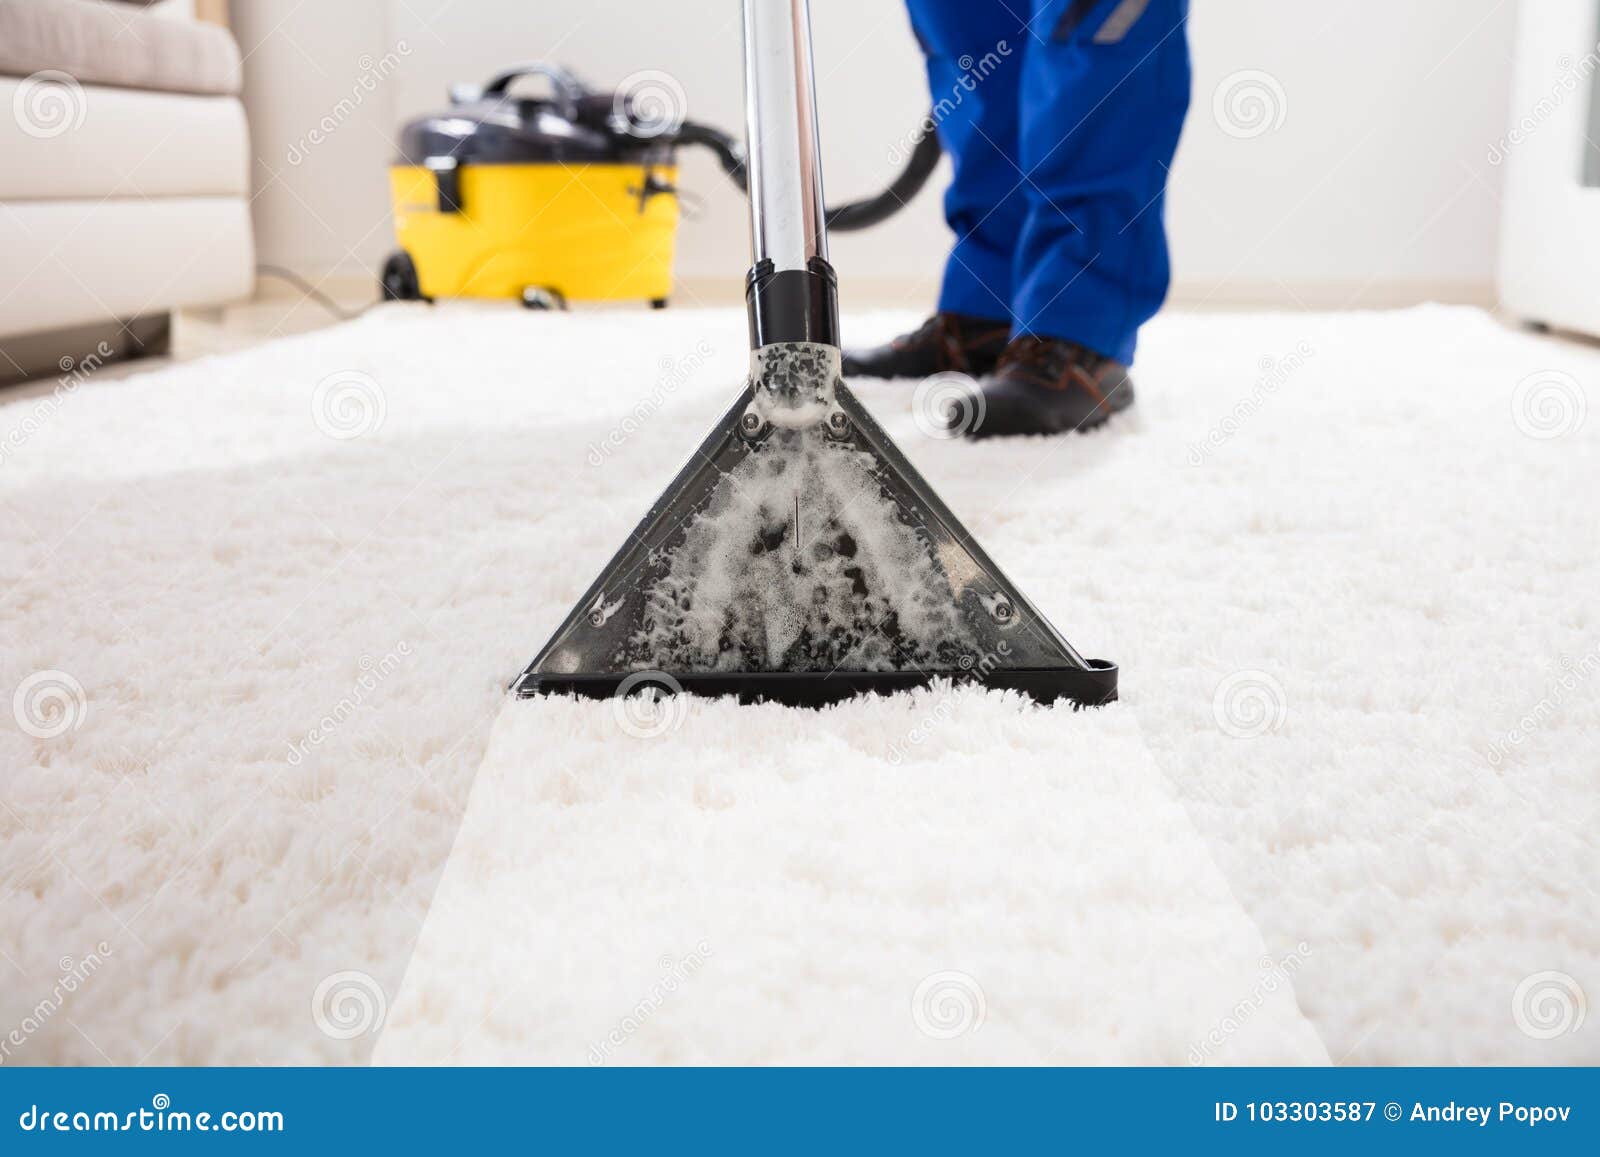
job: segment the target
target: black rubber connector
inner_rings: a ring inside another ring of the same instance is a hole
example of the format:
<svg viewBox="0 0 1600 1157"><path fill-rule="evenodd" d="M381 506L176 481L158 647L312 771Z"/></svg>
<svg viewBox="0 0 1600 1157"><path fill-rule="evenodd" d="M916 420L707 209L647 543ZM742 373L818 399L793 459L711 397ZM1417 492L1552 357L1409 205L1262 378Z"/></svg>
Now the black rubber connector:
<svg viewBox="0 0 1600 1157"><path fill-rule="evenodd" d="M813 256L805 270L774 270L771 260L764 260L753 267L747 277L746 292L752 349L785 342L806 342L839 347L839 321L836 274L828 261Z"/></svg>

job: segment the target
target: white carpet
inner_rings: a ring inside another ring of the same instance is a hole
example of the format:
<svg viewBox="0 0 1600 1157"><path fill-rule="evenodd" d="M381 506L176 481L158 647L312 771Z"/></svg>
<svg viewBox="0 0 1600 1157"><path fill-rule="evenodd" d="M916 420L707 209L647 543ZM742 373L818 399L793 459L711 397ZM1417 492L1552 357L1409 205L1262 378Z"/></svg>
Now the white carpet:
<svg viewBox="0 0 1600 1157"><path fill-rule="evenodd" d="M610 712L570 701L516 703L501 715L440 889L375 1059L381 1063L1189 1063L1194 1060L1327 1063L1321 1041L1296 1007L1290 982L1300 954L1262 964L1266 949L1148 754L1131 711L1032 710L1015 697L945 687L813 713L724 702L670 704L651 717L634 707L627 734Z"/></svg>
<svg viewBox="0 0 1600 1157"><path fill-rule="evenodd" d="M621 1024L608 1064L664 1059L1185 1060L1216 1029L1203 1060L1600 1061L1598 1026L1579 1018L1600 986L1599 837L1600 628L1594 499L1600 420L1576 421L1600 378L1596 350L1507 332L1475 311L1430 309L1393 314L1165 317L1150 328L1137 369L1141 404L1104 433L1066 440L965 445L921 437L900 384L863 387L862 396L1012 576L1083 651L1122 664L1123 703L1077 716L964 693L924 728L940 697L853 705L820 719L698 703L669 735L643 742L617 729L607 704L507 703L502 692L729 398L743 369L743 321L736 312L577 315L389 307L347 327L0 410L0 691L24 690L18 715L0 711L0 1063L348 1060L511 1057L579 1062ZM861 339L909 320L882 316L851 327ZM28 715L56 687L69 715Z"/></svg>

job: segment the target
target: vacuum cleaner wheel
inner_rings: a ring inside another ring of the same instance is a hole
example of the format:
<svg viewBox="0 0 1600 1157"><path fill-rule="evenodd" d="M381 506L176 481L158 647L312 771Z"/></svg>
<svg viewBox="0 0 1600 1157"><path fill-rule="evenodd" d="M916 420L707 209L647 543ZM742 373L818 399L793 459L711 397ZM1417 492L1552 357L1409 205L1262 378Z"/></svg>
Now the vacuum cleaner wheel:
<svg viewBox="0 0 1600 1157"><path fill-rule="evenodd" d="M418 300L422 298L416 269L412 257L401 249L390 255L385 262L379 279L383 300Z"/></svg>
<svg viewBox="0 0 1600 1157"><path fill-rule="evenodd" d="M558 290L551 287L529 286L522 290L521 298L524 308L536 310L568 310L567 298Z"/></svg>

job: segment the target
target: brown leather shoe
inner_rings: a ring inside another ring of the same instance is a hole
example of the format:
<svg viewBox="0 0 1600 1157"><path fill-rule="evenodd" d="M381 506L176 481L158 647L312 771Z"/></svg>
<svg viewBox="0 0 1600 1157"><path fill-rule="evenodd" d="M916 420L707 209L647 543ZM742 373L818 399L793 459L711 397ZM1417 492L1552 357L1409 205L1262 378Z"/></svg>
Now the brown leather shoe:
<svg viewBox="0 0 1600 1157"><path fill-rule="evenodd" d="M994 371L980 382L982 400L967 436L976 438L1028 434L1050 434L1092 429L1134 402L1133 384L1125 366L1073 342L1026 335L1008 343Z"/></svg>
<svg viewBox="0 0 1600 1157"><path fill-rule="evenodd" d="M940 311L929 318L921 327L884 345L866 350L846 351L843 356L843 372L846 377L901 378L920 379L939 372L961 372L975 377L988 373L996 366L1010 336L1010 323Z"/></svg>

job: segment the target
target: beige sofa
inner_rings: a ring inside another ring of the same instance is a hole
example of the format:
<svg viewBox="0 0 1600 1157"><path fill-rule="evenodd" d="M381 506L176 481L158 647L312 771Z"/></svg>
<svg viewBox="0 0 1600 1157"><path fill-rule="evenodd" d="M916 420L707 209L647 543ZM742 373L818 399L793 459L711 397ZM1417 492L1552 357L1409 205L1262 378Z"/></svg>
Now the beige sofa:
<svg viewBox="0 0 1600 1157"><path fill-rule="evenodd" d="M181 306L214 305L248 295L252 287L254 258L249 212L249 144L244 112L239 99L241 62L236 44L226 28L196 20L193 0L146 4L107 0L0 0L0 378L15 377L94 349L91 334L109 334L118 352L150 352L164 347L169 313Z"/></svg>

